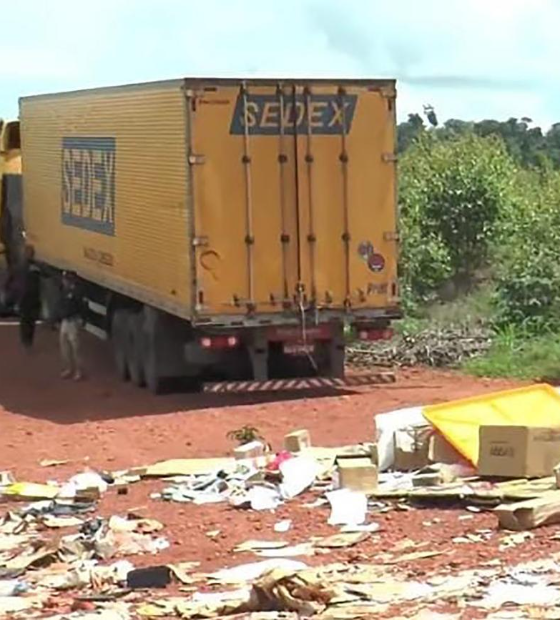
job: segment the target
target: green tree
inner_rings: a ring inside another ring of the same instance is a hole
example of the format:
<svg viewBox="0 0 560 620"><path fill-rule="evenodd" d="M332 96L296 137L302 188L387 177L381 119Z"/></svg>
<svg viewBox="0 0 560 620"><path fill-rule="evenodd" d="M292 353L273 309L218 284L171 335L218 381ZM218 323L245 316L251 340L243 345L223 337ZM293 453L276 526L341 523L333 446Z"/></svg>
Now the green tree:
<svg viewBox="0 0 560 620"><path fill-rule="evenodd" d="M397 152L402 153L408 149L415 140L419 136L426 130L422 117L418 114L409 114L407 121L399 124L397 128Z"/></svg>
<svg viewBox="0 0 560 620"><path fill-rule="evenodd" d="M542 171L519 171L516 181L516 200L502 224L495 251L498 322L503 325L508 324L520 325L534 332L547 328L560 329L560 211L558 207L560 200L560 173L553 170L550 164Z"/></svg>
<svg viewBox="0 0 560 620"><path fill-rule="evenodd" d="M400 168L401 225L403 232L402 261L402 275L407 290L424 299L451 276L458 282L468 284L477 270L487 264L497 224L507 210L515 172L515 167L502 142L496 138L481 138L470 133L451 140L437 140L437 134L427 133L415 142L402 157Z"/></svg>

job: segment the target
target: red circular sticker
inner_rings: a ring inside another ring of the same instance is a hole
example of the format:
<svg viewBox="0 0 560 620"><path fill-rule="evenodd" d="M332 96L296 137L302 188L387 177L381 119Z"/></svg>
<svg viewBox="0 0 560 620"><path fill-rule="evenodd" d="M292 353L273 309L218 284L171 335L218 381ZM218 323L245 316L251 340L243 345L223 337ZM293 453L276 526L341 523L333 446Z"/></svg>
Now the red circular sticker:
<svg viewBox="0 0 560 620"><path fill-rule="evenodd" d="M368 267L371 271L375 272L379 272L383 270L385 266L385 259L381 254L377 253L373 253L368 256L367 263Z"/></svg>

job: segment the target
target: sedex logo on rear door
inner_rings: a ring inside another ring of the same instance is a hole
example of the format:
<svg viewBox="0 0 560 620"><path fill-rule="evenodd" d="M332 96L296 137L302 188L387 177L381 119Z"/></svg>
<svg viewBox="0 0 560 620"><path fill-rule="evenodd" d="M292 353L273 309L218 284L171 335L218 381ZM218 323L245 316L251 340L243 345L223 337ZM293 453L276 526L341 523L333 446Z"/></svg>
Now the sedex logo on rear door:
<svg viewBox="0 0 560 620"><path fill-rule="evenodd" d="M295 96L287 95L283 97L282 104L278 95L247 94L245 99L241 94L237 98L229 133L236 135L243 135L247 124L247 134L252 135L279 135L282 124L285 135L304 134L310 132L317 135L339 135L350 132L357 104L357 95L313 94L306 97L301 94Z"/></svg>
<svg viewBox="0 0 560 620"><path fill-rule="evenodd" d="M115 182L116 140L111 137L65 137L62 141L62 197L61 220L63 224L111 236L115 235Z"/></svg>

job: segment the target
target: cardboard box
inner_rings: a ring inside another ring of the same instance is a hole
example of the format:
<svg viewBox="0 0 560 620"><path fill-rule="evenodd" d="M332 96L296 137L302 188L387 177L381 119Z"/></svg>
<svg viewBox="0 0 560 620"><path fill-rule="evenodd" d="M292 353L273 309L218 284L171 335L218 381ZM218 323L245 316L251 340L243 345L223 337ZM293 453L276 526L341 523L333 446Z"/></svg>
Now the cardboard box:
<svg viewBox="0 0 560 620"><path fill-rule="evenodd" d="M284 441L284 445L286 450L290 452L300 452L305 449L311 447L311 443L309 431L305 429L294 431L285 436Z"/></svg>
<svg viewBox="0 0 560 620"><path fill-rule="evenodd" d="M429 426L423 426L421 427L411 427L396 430L394 434L394 469L397 471L409 471L423 468L429 464L429 460L428 455L430 438L433 433L433 427Z"/></svg>
<svg viewBox="0 0 560 620"><path fill-rule="evenodd" d="M377 465L373 464L370 456L342 456L336 458L337 474L337 487L365 493L373 492L377 489L378 477Z"/></svg>
<svg viewBox="0 0 560 620"><path fill-rule="evenodd" d="M478 470L480 475L487 476L518 478L525 478L551 476L556 465L560 463L560 428L499 425L501 426L481 426L479 433L479 449Z"/></svg>
<svg viewBox="0 0 560 620"><path fill-rule="evenodd" d="M257 440L241 445L234 449L234 456L236 460L252 459L263 456L265 447L262 442Z"/></svg>
<svg viewBox="0 0 560 620"><path fill-rule="evenodd" d="M442 436L438 433L434 433L430 438L429 443L428 457L431 463L436 463L453 464L462 462L465 460L459 452Z"/></svg>

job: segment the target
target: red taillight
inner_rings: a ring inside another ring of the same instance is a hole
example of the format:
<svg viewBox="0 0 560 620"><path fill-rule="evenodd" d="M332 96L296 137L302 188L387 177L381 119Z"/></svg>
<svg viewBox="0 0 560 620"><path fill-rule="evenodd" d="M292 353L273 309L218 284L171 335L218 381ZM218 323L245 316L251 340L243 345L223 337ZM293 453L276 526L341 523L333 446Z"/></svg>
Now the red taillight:
<svg viewBox="0 0 560 620"><path fill-rule="evenodd" d="M231 348L238 346L239 342L239 340L237 336L231 336L227 337L227 346Z"/></svg>
<svg viewBox="0 0 560 620"><path fill-rule="evenodd" d="M204 349L219 349L234 348L239 346L240 341L239 337L234 335L226 336L219 335L217 336L207 336L200 338L200 346Z"/></svg>
<svg viewBox="0 0 560 620"><path fill-rule="evenodd" d="M388 327L383 329L362 329L358 331L358 338L363 341L369 341L390 340L394 335L394 331Z"/></svg>

